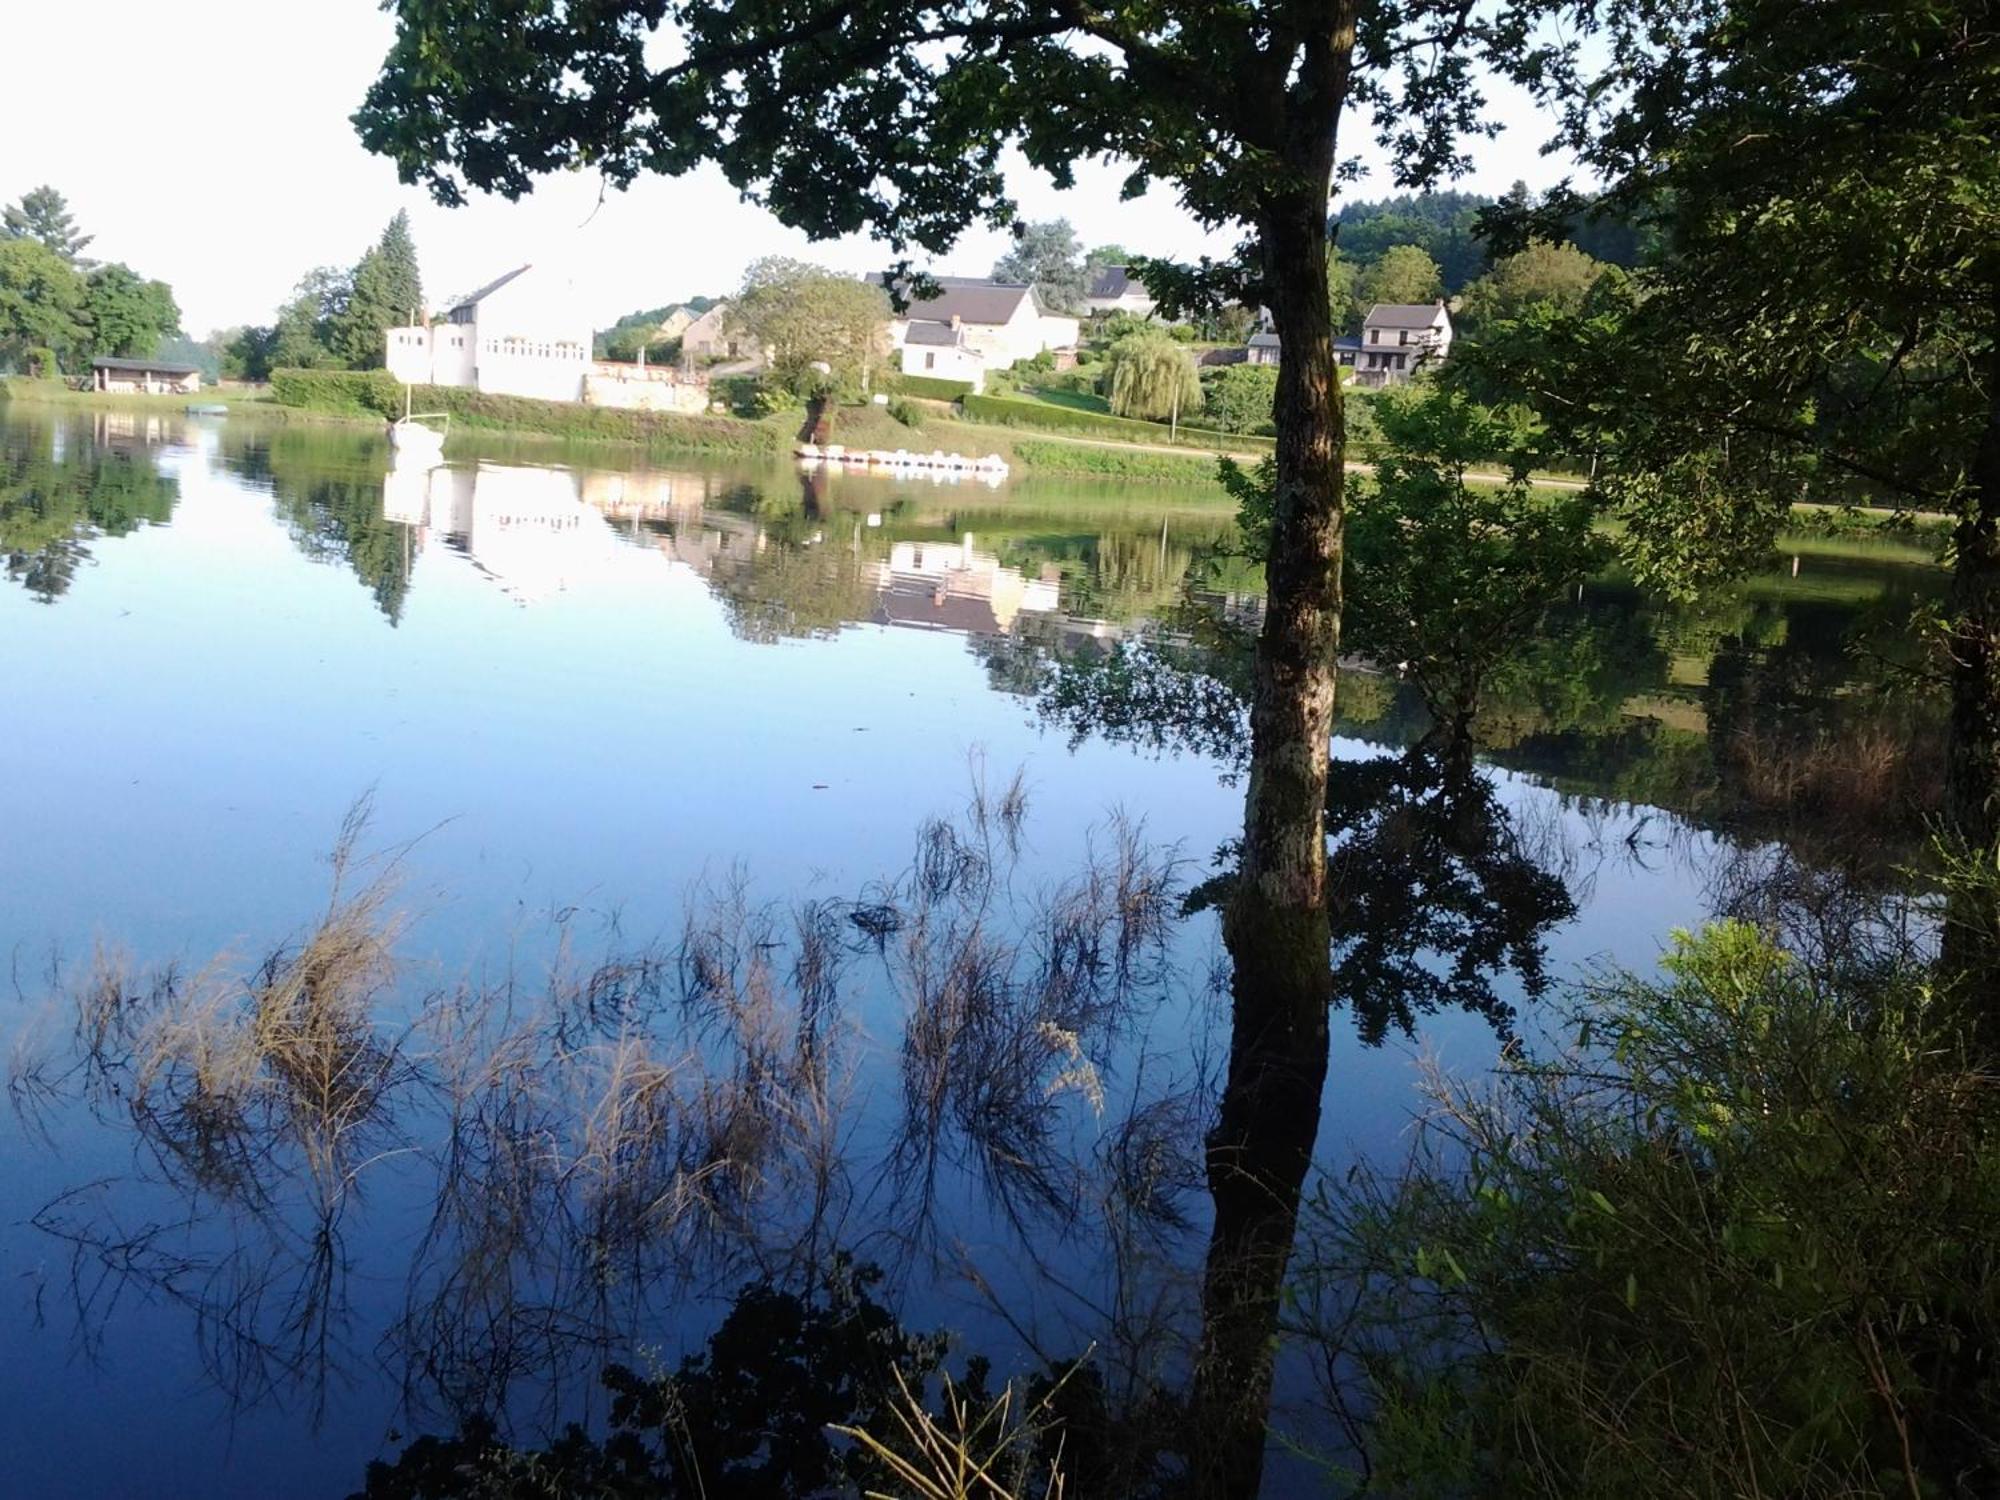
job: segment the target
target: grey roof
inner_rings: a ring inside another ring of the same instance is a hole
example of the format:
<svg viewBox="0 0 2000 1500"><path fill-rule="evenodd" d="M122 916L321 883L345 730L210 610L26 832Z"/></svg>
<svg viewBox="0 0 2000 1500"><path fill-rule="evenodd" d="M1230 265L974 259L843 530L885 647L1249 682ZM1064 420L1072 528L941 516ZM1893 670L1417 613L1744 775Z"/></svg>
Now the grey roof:
<svg viewBox="0 0 2000 1500"><path fill-rule="evenodd" d="M1247 346L1251 348L1279 348L1281 344L1280 336L1276 333L1267 331L1254 334L1247 340Z"/></svg>
<svg viewBox="0 0 2000 1500"><path fill-rule="evenodd" d="M1113 299L1121 297L1136 285L1143 294L1145 288L1131 276L1128 266L1102 266L1088 293L1091 298Z"/></svg>
<svg viewBox="0 0 2000 1500"><path fill-rule="evenodd" d="M998 325L1007 323L1016 315L1024 298L1034 299L1033 287L1024 283L1002 283L976 278L932 277L938 285L937 293L928 297L911 297L906 316L948 324L954 316L964 323ZM867 279L873 284L887 286L886 277L872 273Z"/></svg>
<svg viewBox="0 0 2000 1500"><path fill-rule="evenodd" d="M1364 321L1365 326L1412 329L1423 329L1432 327L1441 308L1438 304L1377 304L1372 305Z"/></svg>
<svg viewBox="0 0 2000 1500"><path fill-rule="evenodd" d="M450 311L454 312L477 304L530 269L532 265L524 264L488 283L454 303Z"/></svg>
<svg viewBox="0 0 2000 1500"><path fill-rule="evenodd" d="M1209 368L1245 363L1248 352L1246 348L1232 348L1224 347L1203 350L1197 358L1197 363L1200 367Z"/></svg>
<svg viewBox="0 0 2000 1500"><path fill-rule="evenodd" d="M959 333L947 323L928 319L912 319L908 324L905 341L910 344L952 346L959 342Z"/></svg>
<svg viewBox="0 0 2000 1500"><path fill-rule="evenodd" d="M92 360L93 369L176 375L200 374L200 367L188 364L141 359L112 357L99 357Z"/></svg>

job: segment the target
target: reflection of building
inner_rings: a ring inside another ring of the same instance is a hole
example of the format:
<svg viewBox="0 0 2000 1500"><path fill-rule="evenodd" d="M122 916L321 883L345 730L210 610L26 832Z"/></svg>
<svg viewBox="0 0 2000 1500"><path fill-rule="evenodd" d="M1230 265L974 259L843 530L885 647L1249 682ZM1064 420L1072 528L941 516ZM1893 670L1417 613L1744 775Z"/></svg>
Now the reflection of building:
<svg viewBox="0 0 2000 1500"><path fill-rule="evenodd" d="M518 603L531 603L602 581L631 558L603 513L582 502L578 473L572 470L481 463L473 468L396 466L384 482L384 517L415 529L419 546L441 537Z"/></svg>
<svg viewBox="0 0 2000 1500"><path fill-rule="evenodd" d="M993 554L978 552L969 533L958 544L932 541L900 541L893 544L887 561L876 566L877 620L883 623L989 634L1007 634L1020 613L1052 613L1058 608L1059 580L1053 569L1045 569L1041 577L1030 580L1019 569L1003 566Z"/></svg>
<svg viewBox="0 0 2000 1500"><path fill-rule="evenodd" d="M726 473L675 470L589 471L483 463L470 467L393 466L383 482L385 518L411 528L417 550L438 539L520 603L603 584L660 576L658 558L703 577L717 596L810 623L800 634L866 623L996 636L1017 634L1033 620L1035 631L1102 639L1122 635L1123 627L1061 615L1061 575L1053 563L1031 575L979 547L969 532L957 540L886 538L870 517L844 511L826 513L808 487L803 508L762 515L744 500L769 501Z"/></svg>

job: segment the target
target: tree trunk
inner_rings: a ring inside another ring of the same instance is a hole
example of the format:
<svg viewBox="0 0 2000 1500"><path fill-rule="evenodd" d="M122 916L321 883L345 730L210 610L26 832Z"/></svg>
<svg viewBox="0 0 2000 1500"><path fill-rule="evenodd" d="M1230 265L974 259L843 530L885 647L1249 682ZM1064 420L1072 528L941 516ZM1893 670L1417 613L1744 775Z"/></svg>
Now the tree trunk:
<svg viewBox="0 0 2000 1500"><path fill-rule="evenodd" d="M1222 928L1233 963L1233 1025L1225 1089L1206 1157L1214 1220L1205 1274L1202 1347L1195 1382L1197 1490L1206 1496L1254 1497L1261 1478L1279 1299L1317 1130L1327 1061L1330 984L1324 817L1341 611L1344 428L1326 276L1325 177L1317 195L1307 192L1262 224L1267 286L1282 345L1276 406L1276 493L1267 570L1267 611L1256 651L1249 774L1241 862Z"/></svg>
<svg viewBox="0 0 2000 1500"><path fill-rule="evenodd" d="M1946 804L1949 825L1971 854L1989 857L2000 844L2000 344L1987 361L1988 416L1972 464L1972 494L1955 530L1956 561L1950 598L1951 726L1947 751ZM2000 911L1996 911L1993 891L1956 892L1948 905L1943 948L1944 967L1956 981L1977 1025L1979 1046L1989 1054L2000 1051Z"/></svg>

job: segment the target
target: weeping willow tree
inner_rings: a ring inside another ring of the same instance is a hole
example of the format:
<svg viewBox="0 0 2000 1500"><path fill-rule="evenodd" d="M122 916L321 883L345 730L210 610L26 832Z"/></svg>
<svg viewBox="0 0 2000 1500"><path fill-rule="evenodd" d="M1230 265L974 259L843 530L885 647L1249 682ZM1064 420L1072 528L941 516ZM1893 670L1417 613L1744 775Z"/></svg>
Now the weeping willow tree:
<svg viewBox="0 0 2000 1500"><path fill-rule="evenodd" d="M1201 409L1203 398L1195 362L1185 347L1163 331L1147 330L1125 335L1110 346L1104 387L1114 414L1146 420L1181 419Z"/></svg>

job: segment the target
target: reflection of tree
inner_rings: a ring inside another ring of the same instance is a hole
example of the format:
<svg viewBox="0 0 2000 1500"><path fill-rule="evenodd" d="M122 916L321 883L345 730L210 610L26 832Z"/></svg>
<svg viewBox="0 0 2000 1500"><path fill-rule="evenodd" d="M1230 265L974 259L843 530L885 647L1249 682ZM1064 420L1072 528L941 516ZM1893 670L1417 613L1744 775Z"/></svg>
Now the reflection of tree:
<svg viewBox="0 0 2000 1500"><path fill-rule="evenodd" d="M266 472L278 510L296 546L311 560L349 565L392 624L398 622L409 589L411 560L407 530L383 514L384 444L373 435L280 431L238 458L252 472Z"/></svg>
<svg viewBox="0 0 2000 1500"><path fill-rule="evenodd" d="M1540 998L1547 986L1542 940L1550 929L1574 917L1577 908L1562 878L1529 848L1487 777L1454 766L1443 756L1419 747L1402 756L1336 765L1329 786L1329 884L1333 933L1334 998L1352 1006L1363 1041L1380 1042L1391 1025L1409 1033L1417 1015L1457 1008L1485 1016L1504 1031L1511 1023L1514 1007L1493 988L1496 975L1511 969L1527 999Z"/></svg>
<svg viewBox="0 0 2000 1500"><path fill-rule="evenodd" d="M1030 575L1052 566L1060 576L1065 610L1074 617L1126 622L1171 612L1181 599L1196 555L1183 531L1170 535L1162 531L1102 530L1090 536L1031 535L1000 540L987 533L1004 561Z"/></svg>
<svg viewBox="0 0 2000 1500"><path fill-rule="evenodd" d="M93 539L124 536L147 524L164 524L169 518L178 493L176 479L160 474L145 457L77 441L79 433L69 432L70 443L59 460L44 451L34 452L13 431L0 455L0 552L8 579L19 582L40 602L53 602L67 590L78 568L88 560Z"/></svg>
<svg viewBox="0 0 2000 1500"><path fill-rule="evenodd" d="M319 479L300 484L280 477L273 493L294 542L303 554L314 561L344 563L350 566L392 625L399 621L410 584L410 548L405 528L383 518L382 483Z"/></svg>
<svg viewBox="0 0 2000 1500"><path fill-rule="evenodd" d="M715 574L733 633L746 640L766 643L788 638L833 635L847 625L868 618L874 609L875 583L873 569L857 551L837 544L809 546L770 537L749 555L717 566Z"/></svg>

